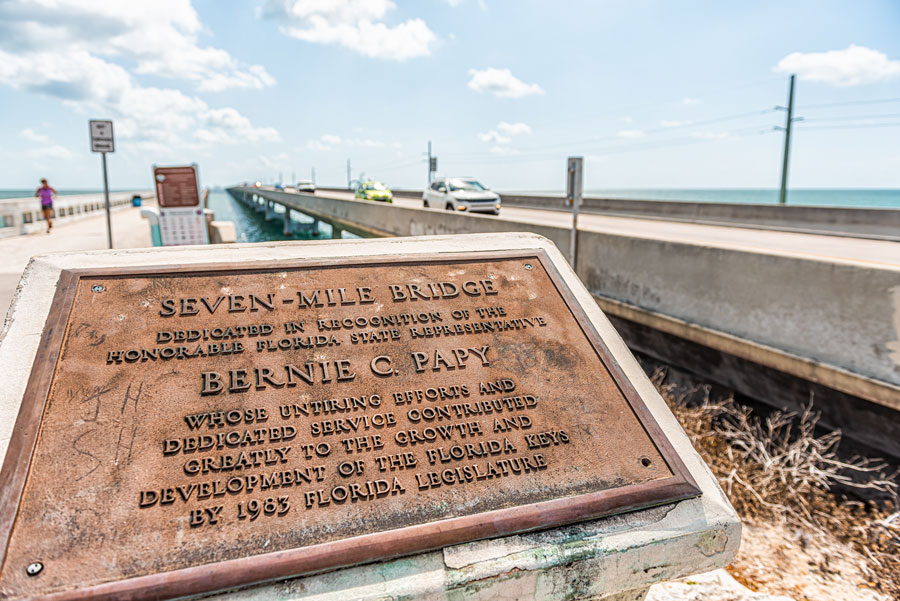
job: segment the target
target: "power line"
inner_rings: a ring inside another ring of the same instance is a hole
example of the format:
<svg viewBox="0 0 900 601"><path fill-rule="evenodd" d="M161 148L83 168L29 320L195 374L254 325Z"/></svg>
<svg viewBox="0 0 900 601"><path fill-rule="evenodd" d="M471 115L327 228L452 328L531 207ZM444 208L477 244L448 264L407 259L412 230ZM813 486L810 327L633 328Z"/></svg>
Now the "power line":
<svg viewBox="0 0 900 601"><path fill-rule="evenodd" d="M406 158L394 163L372 168L368 168L369 171L381 171L395 169L413 165L421 162L424 160L420 157L413 158L411 157L406 157Z"/></svg>
<svg viewBox="0 0 900 601"><path fill-rule="evenodd" d="M761 80L740 84L728 84L720 86L713 86L697 93L697 95L707 99L723 96L749 88L763 85L782 80L782 76L774 76ZM594 118L601 116L620 115L624 112L636 109L650 108L680 104L684 104L689 97L683 97L678 99L672 99L664 101L639 104L631 104L619 107L613 107L600 113L592 112L590 117ZM532 126L543 127L567 123L584 121L583 117L574 117L570 119L547 121L540 121L531 124Z"/></svg>
<svg viewBox="0 0 900 601"><path fill-rule="evenodd" d="M853 115L829 117L816 117L803 119L806 121L813 121L817 122L822 121L841 121L866 120L880 118L900 118L900 113L892 113L890 114L864 115Z"/></svg>
<svg viewBox="0 0 900 601"><path fill-rule="evenodd" d="M811 126L799 125L804 130L815 130L838 129L859 129L879 127L879 128L900 126L900 122L886 122L882 123L855 124L835 125L815 125Z"/></svg>
<svg viewBox="0 0 900 601"><path fill-rule="evenodd" d="M770 127L762 128L758 126L743 128L729 132L721 132L724 136L718 137L708 137L686 136L665 140L652 141L651 143L634 145L623 148L616 148L597 151L601 156L614 155L673 147L714 142L719 142L758 135L769 134L775 131ZM536 162L558 157L557 153L549 154L543 153L535 155L525 155L519 154L515 155L497 156L486 158L469 157L472 162L485 163L483 162L499 163ZM471 162L464 159L455 161L462 163Z"/></svg>
<svg viewBox="0 0 900 601"><path fill-rule="evenodd" d="M726 115L714 118L669 126L663 126L640 130L641 136L695 128L718 123L767 114L776 111L775 107L767 109L758 110ZM598 137L576 141L563 142L543 145L528 146L520 149L526 153L533 151L542 151L579 145L592 145L605 142L615 141L622 142L624 136L618 134L610 136ZM445 153L444 157L456 157L463 156L469 158L484 156L489 158L497 155L493 153L483 151L475 153Z"/></svg>
<svg viewBox="0 0 900 601"><path fill-rule="evenodd" d="M876 104L896 102L900 102L900 97L892 98L872 100L862 100L820 104L806 105L798 108L798 110L804 110L820 108L826 108L840 106L862 105L871 104Z"/></svg>

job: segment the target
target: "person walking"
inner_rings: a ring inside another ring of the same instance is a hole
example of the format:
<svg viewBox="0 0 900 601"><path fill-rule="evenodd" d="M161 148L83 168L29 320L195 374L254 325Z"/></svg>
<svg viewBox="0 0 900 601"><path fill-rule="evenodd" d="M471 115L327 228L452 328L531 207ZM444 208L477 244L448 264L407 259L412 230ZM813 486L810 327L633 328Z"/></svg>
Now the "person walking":
<svg viewBox="0 0 900 601"><path fill-rule="evenodd" d="M47 224L47 233L50 233L50 229L52 228L52 223L51 219L53 211L53 200L57 194L56 190L52 187L48 185L48 181L45 178L41 180L41 186L36 191L34 196L40 198L41 206L42 211Z"/></svg>

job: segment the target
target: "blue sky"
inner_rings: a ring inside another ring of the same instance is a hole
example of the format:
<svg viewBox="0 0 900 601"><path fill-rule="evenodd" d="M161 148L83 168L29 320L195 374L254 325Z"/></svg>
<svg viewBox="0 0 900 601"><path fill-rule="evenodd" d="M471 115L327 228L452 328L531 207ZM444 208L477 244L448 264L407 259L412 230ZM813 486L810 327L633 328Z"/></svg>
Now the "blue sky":
<svg viewBox="0 0 900 601"><path fill-rule="evenodd" d="M783 137L772 126L784 123L784 113L772 108L786 103L788 73L798 73L796 123L790 181L796 187L900 187L900 2L672 2L647 0L591 2L440 0L287 0L250 2L199 0L43 0L0 0L0 188L29 188L45 175L59 188L98 188L101 160L88 150L88 118L112 118L117 131L117 152L109 157L112 187L150 187L150 165L198 162L203 185L308 176L314 166L319 185L346 183L346 160L351 159L354 178L362 172L397 187L420 187L425 178L424 152L430 139L442 174L472 174L498 190L550 190L562 188L567 155L586 156L586 188L731 187L778 187Z"/></svg>

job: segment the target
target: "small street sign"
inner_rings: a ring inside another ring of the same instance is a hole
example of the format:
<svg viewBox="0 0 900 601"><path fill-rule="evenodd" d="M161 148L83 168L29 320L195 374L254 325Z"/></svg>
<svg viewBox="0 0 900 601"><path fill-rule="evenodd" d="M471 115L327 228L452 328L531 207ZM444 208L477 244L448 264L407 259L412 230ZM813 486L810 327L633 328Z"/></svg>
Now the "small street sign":
<svg viewBox="0 0 900 601"><path fill-rule="evenodd" d="M110 120L90 120L91 148L92 152L114 152L115 150L113 131L113 122Z"/></svg>

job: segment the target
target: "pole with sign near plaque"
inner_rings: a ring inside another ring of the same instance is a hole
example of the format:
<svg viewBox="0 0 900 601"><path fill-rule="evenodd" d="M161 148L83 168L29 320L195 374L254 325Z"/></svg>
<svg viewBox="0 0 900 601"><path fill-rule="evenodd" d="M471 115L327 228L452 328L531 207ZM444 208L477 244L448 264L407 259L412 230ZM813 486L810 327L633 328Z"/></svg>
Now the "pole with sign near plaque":
<svg viewBox="0 0 900 601"><path fill-rule="evenodd" d="M89 123L91 139L91 151L101 153L102 161L105 205L107 225L107 230L108 248L112 250L113 246L112 241L110 207L106 153L115 151L115 147L113 131L113 122L110 120L90 120Z"/></svg>

